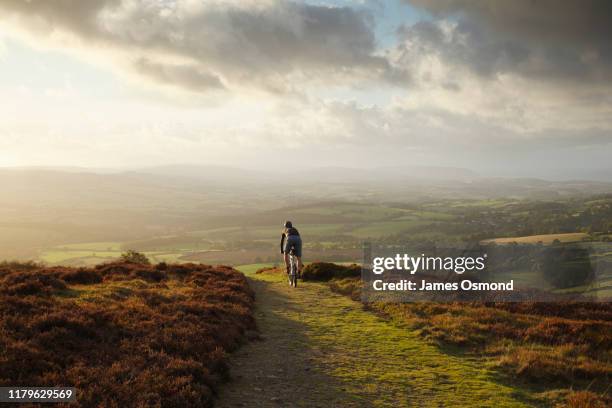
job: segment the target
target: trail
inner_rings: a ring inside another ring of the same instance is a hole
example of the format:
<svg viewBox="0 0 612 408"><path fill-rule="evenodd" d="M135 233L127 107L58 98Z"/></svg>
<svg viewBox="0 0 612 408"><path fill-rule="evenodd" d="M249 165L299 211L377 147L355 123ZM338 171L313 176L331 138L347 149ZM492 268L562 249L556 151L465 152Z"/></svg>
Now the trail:
<svg viewBox="0 0 612 408"><path fill-rule="evenodd" d="M216 405L221 408L242 407L513 407L530 406L521 400L522 394L513 388L498 383L480 361L446 354L419 338L410 330L399 327L363 310L360 304L330 291L325 285L317 283L300 283L297 289L290 288L280 276L269 274L258 275L250 274L249 281L256 293L256 319L263 339L246 345L230 357L232 381L221 388Z"/></svg>

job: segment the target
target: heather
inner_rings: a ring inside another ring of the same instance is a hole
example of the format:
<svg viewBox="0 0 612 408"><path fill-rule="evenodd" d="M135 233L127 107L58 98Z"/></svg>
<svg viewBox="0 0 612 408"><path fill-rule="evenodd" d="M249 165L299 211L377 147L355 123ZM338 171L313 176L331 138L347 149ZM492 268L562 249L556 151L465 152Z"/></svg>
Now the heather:
<svg viewBox="0 0 612 408"><path fill-rule="evenodd" d="M129 407L134 406L192 407L211 406L217 387L228 378L227 354L238 347L256 329L252 313L254 297L243 275L229 267L194 264L173 265L140 263L124 260L88 268L45 267L34 264L1 263L0 271L0 386L17 386L36 385L76 387L79 406Z"/></svg>

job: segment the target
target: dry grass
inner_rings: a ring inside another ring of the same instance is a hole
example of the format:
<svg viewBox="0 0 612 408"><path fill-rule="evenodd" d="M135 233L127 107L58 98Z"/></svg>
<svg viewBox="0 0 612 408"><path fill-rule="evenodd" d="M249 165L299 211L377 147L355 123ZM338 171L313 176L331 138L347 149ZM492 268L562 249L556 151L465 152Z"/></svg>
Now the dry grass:
<svg viewBox="0 0 612 408"><path fill-rule="evenodd" d="M579 242L588 237L589 235L585 233L562 233L560 234L553 234L535 235L519 237L495 238L481 241L482 244L488 244L492 243L499 244L508 244L512 243L525 244L535 244L540 243L547 245L552 244L555 240L564 243L575 242Z"/></svg>
<svg viewBox="0 0 612 408"><path fill-rule="evenodd" d="M604 408L609 407L610 400L606 401L596 394L592 392L586 391L576 391L568 393L563 403L557 405L558 408Z"/></svg>
<svg viewBox="0 0 612 408"><path fill-rule="evenodd" d="M210 406L217 385L227 377L226 353L238 347L248 333L255 328L252 314L253 296L243 275L230 268L191 264L181 265L144 265L124 262L101 265L94 268L46 268L31 264L0 264L0 386L76 386L79 406L129 407L134 406L195 407Z"/></svg>

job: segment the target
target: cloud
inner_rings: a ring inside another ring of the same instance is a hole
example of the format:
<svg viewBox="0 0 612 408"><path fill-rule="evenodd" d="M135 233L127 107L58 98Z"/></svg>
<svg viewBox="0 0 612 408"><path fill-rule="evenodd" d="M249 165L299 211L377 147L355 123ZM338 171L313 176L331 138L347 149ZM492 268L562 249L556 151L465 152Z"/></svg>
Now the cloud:
<svg viewBox="0 0 612 408"><path fill-rule="evenodd" d="M402 57L410 62L421 59L425 56L436 56L442 59L444 63L468 68L475 73L484 77L491 77L503 72L517 70L520 65L527 62L529 56L528 51L522 45L506 42L491 41L489 36L477 26L470 26L465 23L450 23L446 21L421 21L410 26L401 26L398 30L398 36L400 40L399 50L406 55Z"/></svg>
<svg viewBox="0 0 612 408"><path fill-rule="evenodd" d="M599 47L609 47L609 39L612 34L612 4L606 0L566 0L562 2L554 0L516 0L509 2L492 2L485 0L407 0L412 4L424 7L435 15L444 16L455 14L480 21L493 30L510 34L517 37L535 39L539 42L545 42L549 44L566 44L583 46L589 44Z"/></svg>
<svg viewBox="0 0 612 408"><path fill-rule="evenodd" d="M169 84L187 89L193 91L206 91L216 89L223 89L224 87L219 77L213 74L207 72L203 72L198 66L190 65L162 64L149 61L147 58L142 57L133 62L133 68L139 74L152 80L160 83Z"/></svg>
<svg viewBox="0 0 612 408"><path fill-rule="evenodd" d="M142 0L7 0L0 3L0 10L31 30L49 35L57 33L68 33L80 40L83 47L98 47L117 51L137 60L135 68L150 79L191 89L205 90L219 87L221 82L230 88L245 85L277 92L286 92L299 88L301 83L349 83L366 79L374 80L401 77L377 51L373 28L374 20L367 12L346 7L323 6L280 1L246 2L176 0L165 2L150 2Z"/></svg>
<svg viewBox="0 0 612 408"><path fill-rule="evenodd" d="M457 0L410 0L409 3L422 7L431 12L434 17L445 19L452 18L457 22L449 40L444 40L432 22L403 29L400 33L403 37L415 37L432 47L437 45L451 61L465 64L481 75L490 75L507 72L514 72L540 80L586 81L599 83L611 80L612 74L612 3L606 0L570 0L561 2L552 0L475 1Z"/></svg>
<svg viewBox="0 0 612 408"><path fill-rule="evenodd" d="M0 0L0 22L37 35L35 45L45 40L98 61L103 58L118 69L146 81L203 95L167 93L175 103L159 104L159 93L106 90L110 98L87 97L87 84L60 102L34 86L28 95L2 93L12 103L0 113L1 131L22 136L31 143L14 140L27 153L26 145L37 146L41 158L46 151L82 143L85 158L100 159L99 149L109 153L116 149L135 156L144 151L156 160L170 157L174 160L222 159L225 155L270 152L270 157L283 155L286 149L302 159L331 163L361 160L375 164L402 162L405 156L426 163L467 165L487 161L493 169L499 156L506 156L506 164L533 150L553 157L559 149L608 152L612 150L612 79L606 3L528 1L489 2L465 1L411 1L429 10L432 15L397 29L396 43L378 42L374 32L394 33L397 21L360 4L344 7L271 0L162 0ZM97 143L92 151L89 138ZM84 118L84 107L91 112Z"/></svg>

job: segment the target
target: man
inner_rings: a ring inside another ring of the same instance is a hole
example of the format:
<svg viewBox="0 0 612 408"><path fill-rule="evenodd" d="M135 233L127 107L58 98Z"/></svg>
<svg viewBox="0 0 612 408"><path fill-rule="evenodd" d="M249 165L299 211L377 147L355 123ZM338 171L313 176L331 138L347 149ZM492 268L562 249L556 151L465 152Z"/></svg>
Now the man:
<svg viewBox="0 0 612 408"><path fill-rule="evenodd" d="M290 270L289 259L289 253L292 246L294 249L294 254L297 259L298 276L301 272L302 264L301 258L302 254L302 241L298 231L296 228L294 228L291 221L286 221L282 233L281 240L280 244L281 254L284 254L284 261L286 266L286 270L289 275Z"/></svg>

